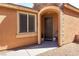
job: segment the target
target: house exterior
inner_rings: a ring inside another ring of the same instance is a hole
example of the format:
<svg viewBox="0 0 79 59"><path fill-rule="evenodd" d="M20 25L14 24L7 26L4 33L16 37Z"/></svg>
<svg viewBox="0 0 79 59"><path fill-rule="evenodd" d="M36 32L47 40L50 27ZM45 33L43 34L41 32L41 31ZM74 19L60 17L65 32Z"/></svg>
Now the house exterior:
<svg viewBox="0 0 79 59"><path fill-rule="evenodd" d="M7 3L3 3L1 4L0 2L0 50L10 49L13 48L20 47L25 45L28 46L26 45L36 44L40 44L44 42L41 42L46 40L46 39L48 40L53 38L56 33L57 38L57 42L58 46L62 46L62 45L70 43L74 41L74 39L75 35L79 35L79 9L75 7L74 7L71 5L66 3L62 4L58 3L60 4L56 3L34 3L34 7L32 8L30 8L18 5Z"/></svg>

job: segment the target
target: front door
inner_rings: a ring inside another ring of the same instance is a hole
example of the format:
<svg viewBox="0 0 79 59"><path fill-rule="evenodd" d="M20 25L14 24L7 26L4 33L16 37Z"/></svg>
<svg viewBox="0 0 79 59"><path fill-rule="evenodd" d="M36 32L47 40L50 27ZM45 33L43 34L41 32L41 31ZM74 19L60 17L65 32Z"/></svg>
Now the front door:
<svg viewBox="0 0 79 59"><path fill-rule="evenodd" d="M46 16L48 17L44 17L44 23L45 21L44 26L45 27L44 30L45 31L44 34L45 32L44 36L44 40L47 41L52 41L53 39L53 18L50 16Z"/></svg>

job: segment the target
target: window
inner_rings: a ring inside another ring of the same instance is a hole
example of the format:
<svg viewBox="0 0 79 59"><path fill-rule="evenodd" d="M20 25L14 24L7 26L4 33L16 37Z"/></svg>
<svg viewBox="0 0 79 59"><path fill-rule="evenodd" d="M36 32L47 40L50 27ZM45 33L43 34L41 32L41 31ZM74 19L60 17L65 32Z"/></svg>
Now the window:
<svg viewBox="0 0 79 59"><path fill-rule="evenodd" d="M27 13L29 14L23 14L19 13L19 33L31 32L35 32L35 15L31 14Z"/></svg>
<svg viewBox="0 0 79 59"><path fill-rule="evenodd" d="M34 15L29 15L29 32L35 32L35 19Z"/></svg>
<svg viewBox="0 0 79 59"><path fill-rule="evenodd" d="M20 33L25 32L27 32L27 15L23 14L20 14L20 24L19 22L20 26Z"/></svg>

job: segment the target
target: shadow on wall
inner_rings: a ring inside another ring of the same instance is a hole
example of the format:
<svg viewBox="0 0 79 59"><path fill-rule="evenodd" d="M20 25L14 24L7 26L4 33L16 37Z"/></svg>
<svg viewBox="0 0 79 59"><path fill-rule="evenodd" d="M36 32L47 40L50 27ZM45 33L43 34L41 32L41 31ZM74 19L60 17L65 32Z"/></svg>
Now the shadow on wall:
<svg viewBox="0 0 79 59"><path fill-rule="evenodd" d="M63 9L66 10L63 12L67 15L79 18L79 13L73 11L72 13L72 10L67 9Z"/></svg>
<svg viewBox="0 0 79 59"><path fill-rule="evenodd" d="M79 35L75 35L74 40L73 42L79 44Z"/></svg>

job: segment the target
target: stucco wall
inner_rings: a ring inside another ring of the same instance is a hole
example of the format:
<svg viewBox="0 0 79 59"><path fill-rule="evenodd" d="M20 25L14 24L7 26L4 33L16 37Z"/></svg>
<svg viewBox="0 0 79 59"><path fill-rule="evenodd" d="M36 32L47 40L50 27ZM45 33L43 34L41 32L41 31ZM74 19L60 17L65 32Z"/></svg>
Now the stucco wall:
<svg viewBox="0 0 79 59"><path fill-rule="evenodd" d="M74 39L75 35L79 35L79 13L77 13L73 11L66 8L64 8L64 15L61 17L65 17L63 19L64 27L63 25L64 32L63 30L64 33L62 41L62 44L66 44L74 41Z"/></svg>
<svg viewBox="0 0 79 59"><path fill-rule="evenodd" d="M53 17L53 34L56 34L58 31L58 22L59 18L58 20L58 14L54 14Z"/></svg>
<svg viewBox="0 0 79 59"><path fill-rule="evenodd" d="M2 22L0 24L0 50L4 49L8 49L17 47L25 45L34 44L32 43L37 43L37 35L28 37L24 37L18 38L16 37L17 33L17 10L15 10L7 8L0 7L0 15L5 15L6 16ZM36 34L37 34L37 33L36 32Z"/></svg>

